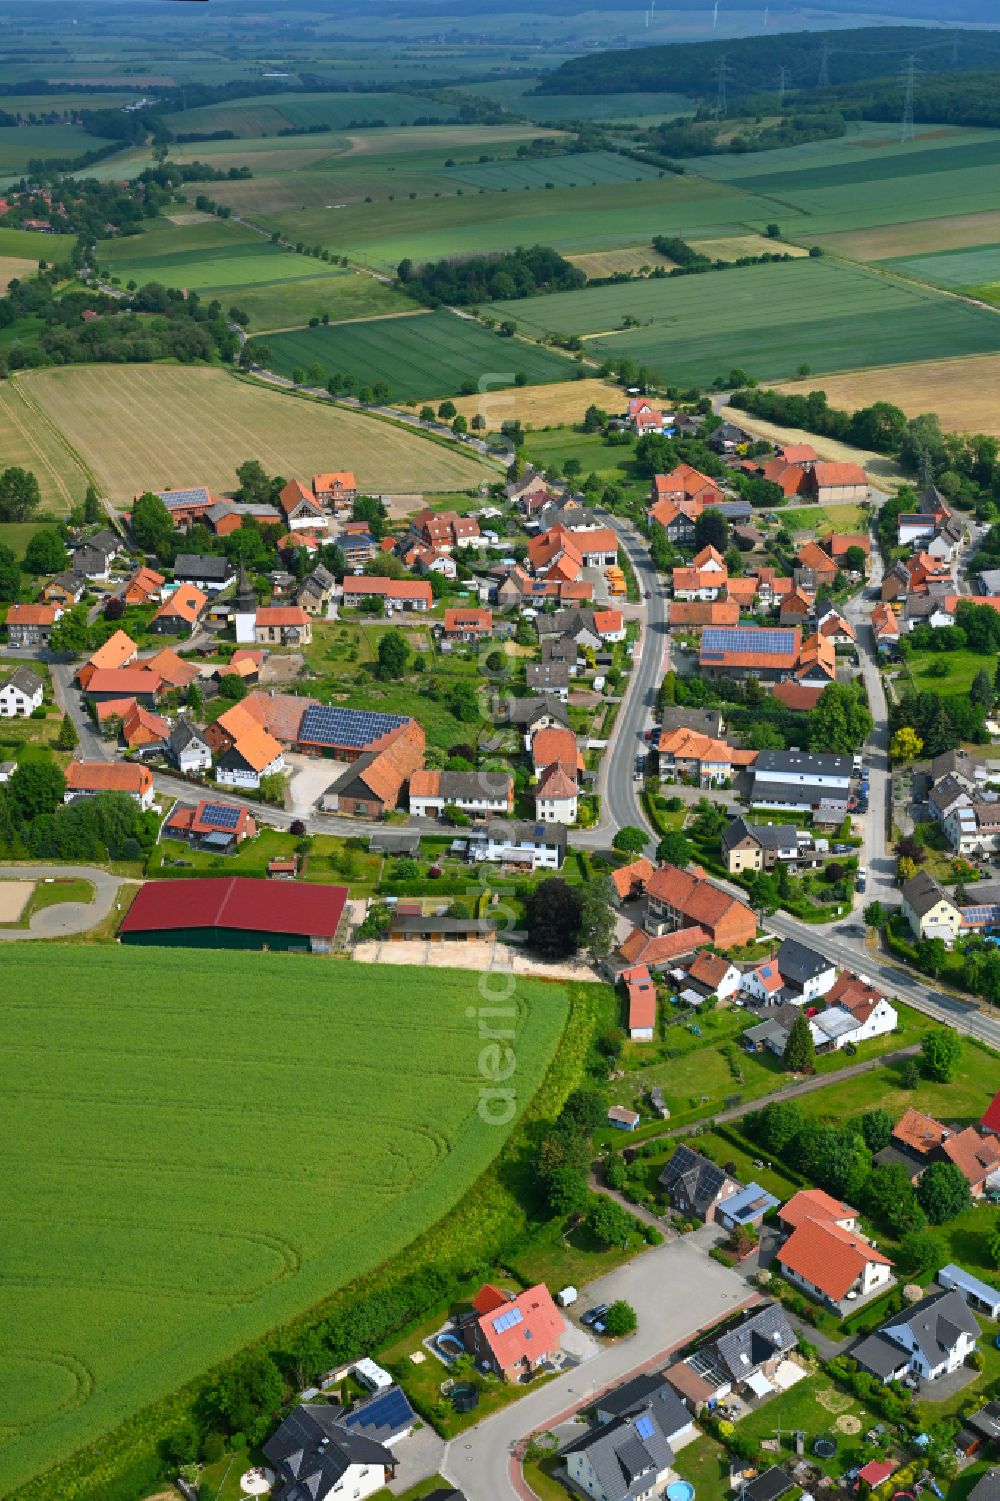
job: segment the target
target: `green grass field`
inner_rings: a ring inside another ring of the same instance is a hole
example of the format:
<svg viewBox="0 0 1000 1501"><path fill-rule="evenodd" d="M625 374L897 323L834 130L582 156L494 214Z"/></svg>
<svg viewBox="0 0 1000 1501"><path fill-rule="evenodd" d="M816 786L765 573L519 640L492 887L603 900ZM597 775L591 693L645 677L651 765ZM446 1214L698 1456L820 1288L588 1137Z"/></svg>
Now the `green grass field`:
<svg viewBox="0 0 1000 1501"><path fill-rule="evenodd" d="M649 181L660 177L657 170L614 153L597 151L580 153L567 152L561 155L524 160L511 160L478 164L457 165L446 170L446 180L455 184L485 189L491 192L543 188L550 184L556 189Z"/></svg>
<svg viewBox="0 0 1000 1501"><path fill-rule="evenodd" d="M213 293L227 307L234 303L250 315L250 332L257 333L272 329L300 328L311 318L329 314L331 322L378 317L415 308L413 301L391 286L365 273L343 269L336 273L326 268L328 274L306 276L299 280L282 280L249 286L216 287Z"/></svg>
<svg viewBox="0 0 1000 1501"><path fill-rule="evenodd" d="M690 102L682 95L666 93L626 93L588 96L576 95L535 95L531 92L537 84L537 79L507 79L476 84L466 91L497 101L508 109L541 124L590 120L614 121L639 120L649 124L656 118L673 118L691 111Z"/></svg>
<svg viewBox="0 0 1000 1501"><path fill-rule="evenodd" d="M416 96L390 92L369 94L368 93L275 94L256 102L237 100L189 110L174 116L170 125L179 134L233 130L241 137L269 136L284 129L322 126L334 130L363 125L384 124L388 126L408 125L420 118L453 119L459 114L456 107Z"/></svg>
<svg viewBox="0 0 1000 1501"><path fill-rule="evenodd" d="M951 288L969 289L997 282L1000 278L1000 245L989 244L966 249L949 250L925 255L896 258L880 263L909 272L922 279Z"/></svg>
<svg viewBox="0 0 1000 1501"><path fill-rule="evenodd" d="M36 262L45 258L50 264L61 259L71 251L75 241L72 235L52 235L9 227L4 227L0 223L0 257L20 258Z"/></svg>
<svg viewBox="0 0 1000 1501"><path fill-rule="evenodd" d="M5 1208L4 1347L0 1355L0 1487L5 1493L134 1412L398 1251L448 1210L502 1147L507 1132L479 1119L479 1029L466 1010L479 1002L471 973L351 966L322 958L55 946L5 954L2 1002L7 1059L2 1177ZM552 1057L568 1013L560 988L522 980L516 992L518 1105L526 1108Z"/></svg>
<svg viewBox="0 0 1000 1501"><path fill-rule="evenodd" d="M163 218L142 235L101 242L97 260L102 271L141 283L153 280L213 295L221 286L234 291L259 284L330 276L329 265L273 244L266 238L240 223L213 218L190 224L174 224Z"/></svg>
<svg viewBox="0 0 1000 1501"><path fill-rule="evenodd" d="M335 328L303 329L268 337L272 368L286 377L317 362L328 375L338 371L352 372L358 385L387 381L393 400L416 401L457 394L463 382L486 380L488 389L513 385L516 373L523 371L532 383L564 380L572 375L573 367L566 358L518 340L505 339L469 319L441 310L405 318L381 319Z"/></svg>
<svg viewBox="0 0 1000 1501"><path fill-rule="evenodd" d="M411 182L402 179L396 201L354 202L335 210L329 197L302 211L302 199L293 199L288 208L270 212L261 206L262 223L272 224L293 239L326 246L381 267L393 267L404 255L419 261L465 252L506 249L512 245L542 243L564 251L610 248L650 241L655 234L677 232L694 239L717 233L739 233L749 220L764 222L775 217L772 203L693 176L668 176L645 181L500 193L467 191L462 195L410 199L401 195Z"/></svg>
<svg viewBox="0 0 1000 1501"><path fill-rule="evenodd" d="M803 360L815 373L900 363L950 354L969 354L1000 349L1000 322L989 312L868 269L812 258L694 277L610 286L532 298L512 304L512 316L526 332L537 337L549 331L587 336L587 351L599 358L621 354L652 367L668 379L707 381L739 364L759 379L778 379L793 374ZM618 332L626 314L640 319L641 328Z"/></svg>
<svg viewBox="0 0 1000 1501"><path fill-rule="evenodd" d="M52 160L77 157L109 144L106 139L92 135L75 125L27 125L0 128L0 173L18 175L24 172L31 160Z"/></svg>

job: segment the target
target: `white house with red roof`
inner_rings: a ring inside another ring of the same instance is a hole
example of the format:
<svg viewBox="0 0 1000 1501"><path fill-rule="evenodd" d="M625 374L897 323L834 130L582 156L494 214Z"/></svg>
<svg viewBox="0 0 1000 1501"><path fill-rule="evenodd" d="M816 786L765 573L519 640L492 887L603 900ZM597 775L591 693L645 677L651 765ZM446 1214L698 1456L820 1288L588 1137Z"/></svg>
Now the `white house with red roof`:
<svg viewBox="0 0 1000 1501"><path fill-rule="evenodd" d="M778 1213L783 1227L792 1231L776 1253L776 1260L787 1280L814 1300L824 1304L842 1315L856 1302L870 1298L891 1285L893 1263L866 1238L857 1227L857 1211L816 1189L797 1193Z"/></svg>
<svg viewBox="0 0 1000 1501"><path fill-rule="evenodd" d="M473 1300L474 1312L459 1324L458 1330L467 1349L480 1367L506 1380L517 1381L536 1375L540 1364L558 1354L565 1325L563 1318L544 1284L538 1284L514 1295L486 1283Z"/></svg>

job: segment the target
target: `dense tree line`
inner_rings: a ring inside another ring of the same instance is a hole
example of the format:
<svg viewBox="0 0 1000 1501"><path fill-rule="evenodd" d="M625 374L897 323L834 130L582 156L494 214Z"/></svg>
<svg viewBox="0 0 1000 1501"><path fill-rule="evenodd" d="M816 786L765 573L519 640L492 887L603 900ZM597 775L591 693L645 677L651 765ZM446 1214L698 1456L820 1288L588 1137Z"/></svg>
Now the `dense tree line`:
<svg viewBox="0 0 1000 1501"><path fill-rule="evenodd" d="M28 280L12 282L6 297L0 298L0 327L10 327L27 318L42 320L43 328L26 330L24 340L14 340L9 346L0 371L69 363L140 363L171 357L186 363L221 359L231 361L237 353L239 343L229 327L220 301L203 302L200 296L150 282L119 300L99 292L80 289L58 292L61 269L53 269ZM84 311L98 313L98 318L83 320Z"/></svg>
<svg viewBox="0 0 1000 1501"><path fill-rule="evenodd" d="M442 304L467 305L488 301L516 299L534 294L578 289L586 283L586 275L550 247L537 245L529 248L519 247L509 252L449 259L418 265L406 257L397 267L397 277L402 287L412 296L432 306Z"/></svg>
<svg viewBox="0 0 1000 1501"><path fill-rule="evenodd" d="M918 119L950 124L994 128L1000 125L1000 71L978 71L957 77L952 71L918 76L914 99L914 109ZM888 77L837 89L834 96L845 109L871 120L896 122L900 118L904 100L904 84L900 76Z"/></svg>

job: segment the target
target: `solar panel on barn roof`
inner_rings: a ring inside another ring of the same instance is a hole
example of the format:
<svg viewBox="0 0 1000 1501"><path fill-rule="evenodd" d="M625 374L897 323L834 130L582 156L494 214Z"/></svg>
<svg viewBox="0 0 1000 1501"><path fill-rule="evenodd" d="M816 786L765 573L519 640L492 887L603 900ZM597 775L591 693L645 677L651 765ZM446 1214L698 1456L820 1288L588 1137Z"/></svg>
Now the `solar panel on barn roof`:
<svg viewBox="0 0 1000 1501"><path fill-rule="evenodd" d="M299 741L360 749L406 723L406 717L379 713L316 705L308 708L304 714L299 734Z"/></svg>
<svg viewBox="0 0 1000 1501"><path fill-rule="evenodd" d="M386 1428L397 1430L408 1426L414 1419L413 1411L401 1388L393 1387L345 1415L341 1420L344 1426L351 1429Z"/></svg>
<svg viewBox="0 0 1000 1501"><path fill-rule="evenodd" d="M751 652L762 655L780 655L790 653L794 647L794 635L793 631L770 628L736 627L731 628L712 627L704 629L702 641L702 658L733 652Z"/></svg>

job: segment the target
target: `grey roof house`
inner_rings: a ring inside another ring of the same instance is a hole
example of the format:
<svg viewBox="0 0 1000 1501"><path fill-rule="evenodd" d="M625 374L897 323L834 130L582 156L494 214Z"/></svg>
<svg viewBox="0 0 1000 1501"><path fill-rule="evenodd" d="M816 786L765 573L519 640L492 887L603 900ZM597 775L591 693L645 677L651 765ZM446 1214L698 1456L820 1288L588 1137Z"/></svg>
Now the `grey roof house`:
<svg viewBox="0 0 1000 1501"><path fill-rule="evenodd" d="M659 1183L667 1192L674 1207L682 1213L709 1223L715 1221L717 1205L738 1191L741 1185L727 1174L724 1169L685 1145L679 1145L659 1177Z"/></svg>
<svg viewBox="0 0 1000 1501"><path fill-rule="evenodd" d="M979 1324L961 1295L956 1290L942 1290L931 1294L909 1308L885 1321L875 1333L862 1340L850 1353L861 1368L884 1383L910 1375L933 1381L960 1368L976 1345L981 1333Z"/></svg>
<svg viewBox="0 0 1000 1501"><path fill-rule="evenodd" d="M380 1441L346 1427L343 1422L344 1410L334 1404L301 1404L291 1413L262 1447L265 1456L276 1470L279 1478L272 1495L275 1501L322 1501L346 1495L369 1496L395 1474L396 1458Z"/></svg>
<svg viewBox="0 0 1000 1501"><path fill-rule="evenodd" d="M657 1407L652 1404L640 1412L615 1418L577 1439L561 1451L570 1478L586 1493L606 1501L637 1501L652 1494L655 1488L667 1478L675 1455L660 1422Z"/></svg>
<svg viewBox="0 0 1000 1501"><path fill-rule="evenodd" d="M707 1401L722 1399L745 1385L753 1396L764 1397L774 1390L770 1378L780 1364L797 1345L797 1338L780 1303L767 1302L747 1312L735 1326L709 1338L691 1354L671 1367L666 1373L667 1380L692 1403L699 1407Z"/></svg>
<svg viewBox="0 0 1000 1501"><path fill-rule="evenodd" d="M193 773L204 770L210 770L212 765L212 753L209 745L200 731L189 721L180 717L169 734L167 745L168 755L182 772Z"/></svg>

